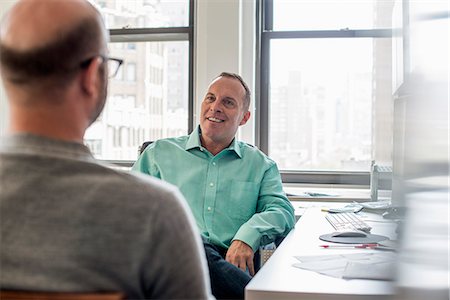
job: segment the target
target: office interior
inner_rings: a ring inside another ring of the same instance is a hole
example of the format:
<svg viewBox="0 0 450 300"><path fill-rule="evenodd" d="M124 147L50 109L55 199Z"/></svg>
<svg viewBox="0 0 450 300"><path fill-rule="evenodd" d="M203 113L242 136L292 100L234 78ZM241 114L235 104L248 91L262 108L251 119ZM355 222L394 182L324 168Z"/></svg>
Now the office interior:
<svg viewBox="0 0 450 300"><path fill-rule="evenodd" d="M449 299L450 266L449 201L449 52L450 9L447 1L431 0L318 1L288 0L209 0L137 1L99 0L93 2L105 13L107 26L112 24L110 49L115 56L122 56L126 61L120 81L111 81L106 111L87 133L86 142L98 159L111 163L113 167L127 170L138 156L139 146L146 141L186 134L198 124L199 109L209 82L223 70L238 73L246 80L252 92L251 117L248 123L239 129L237 138L260 148L279 164L285 189L298 212L299 221L305 207L333 207L355 202L390 201L400 220L398 257L393 291L380 295L380 299ZM144 11L163 23L175 16L185 20L164 25L178 28L179 32L175 34L145 32L148 20L142 15ZM277 299L350 299L378 299L376 295L329 295L323 298L293 293L288 295L280 294ZM4 89L0 86L0 136L7 134L8 106ZM131 15L136 14L136 21L114 19L114 13L124 9ZM0 10L3 14L15 1L1 0ZM144 55L155 62L139 63ZM167 15L157 16L166 4ZM133 25L144 32L140 34L133 33ZM145 78L150 80L144 86L137 83ZM159 8L140 11L145 6ZM326 86L320 85L321 80L328 80Z"/></svg>

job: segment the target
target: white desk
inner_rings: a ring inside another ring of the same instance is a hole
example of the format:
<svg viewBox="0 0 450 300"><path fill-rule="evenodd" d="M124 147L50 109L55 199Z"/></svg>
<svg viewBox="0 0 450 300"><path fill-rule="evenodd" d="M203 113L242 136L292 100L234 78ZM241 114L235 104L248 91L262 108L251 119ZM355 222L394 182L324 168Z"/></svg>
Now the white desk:
<svg viewBox="0 0 450 300"><path fill-rule="evenodd" d="M284 191L289 194L288 198L292 201L322 201L345 202L350 202L354 201L358 202L363 201L370 201L370 189L352 188L331 188L315 187L305 186L303 187L298 184L294 184L284 183L283 186ZM378 200L386 200L391 199L391 191L383 190L378 190ZM319 196L311 196L311 193L315 194L319 194Z"/></svg>
<svg viewBox="0 0 450 300"><path fill-rule="evenodd" d="M394 284L388 281L368 280L361 280L357 279L347 280L331 277L314 272L297 268L291 265L299 261L293 256L321 255L364 252L365 251L381 251L379 250L357 249L322 249L319 245L328 243L318 239L320 235L334 231L332 227L324 217L325 213L317 207L308 208L294 228L285 239L272 256L246 287L245 296L246 300L301 299L315 300L320 299L346 300L353 299L385 299L394 293ZM371 233L384 235L395 238L395 223L379 223L366 221L373 228ZM364 213L369 218L373 220L381 220L382 218L376 214Z"/></svg>

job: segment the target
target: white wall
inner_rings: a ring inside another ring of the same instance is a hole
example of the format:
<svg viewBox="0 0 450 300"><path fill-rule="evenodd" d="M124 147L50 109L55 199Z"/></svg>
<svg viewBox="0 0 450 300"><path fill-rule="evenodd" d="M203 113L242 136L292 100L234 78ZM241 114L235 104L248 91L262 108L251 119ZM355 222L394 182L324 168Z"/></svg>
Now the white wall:
<svg viewBox="0 0 450 300"><path fill-rule="evenodd" d="M238 135L240 139L254 144L254 77L255 9L255 1L251 0L198 0L196 9L197 13L195 37L196 43L194 86L194 116L195 124L198 124L199 112L202 100L212 79L223 71L233 72L240 74L249 86L252 93L252 103L251 107L252 117L246 125L242 126Z"/></svg>
<svg viewBox="0 0 450 300"><path fill-rule="evenodd" d="M8 108L6 95L4 91L3 84L0 84L0 136L3 136L5 134L8 122ZM0 2L0 18L4 18L3 17L5 13L12 5L15 1L16 0L3 0L1 1Z"/></svg>
<svg viewBox="0 0 450 300"><path fill-rule="evenodd" d="M223 71L235 72L241 75L249 86L252 93L252 103L251 108L252 116L248 123L241 128L238 134L240 139L254 144L254 81L255 5L254 0L198 0L196 9L197 15L195 37L194 82L194 116L195 124L198 124L198 114L203 97L211 80ZM8 116L6 98L2 87L0 87L0 137L6 130ZM16 0L0 0L0 10L2 15Z"/></svg>

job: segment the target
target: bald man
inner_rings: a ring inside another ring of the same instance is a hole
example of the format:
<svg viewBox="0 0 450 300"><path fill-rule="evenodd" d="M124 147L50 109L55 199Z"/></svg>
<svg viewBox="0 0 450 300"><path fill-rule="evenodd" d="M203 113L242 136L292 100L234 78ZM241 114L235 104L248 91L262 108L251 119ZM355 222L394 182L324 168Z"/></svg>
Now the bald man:
<svg viewBox="0 0 450 300"><path fill-rule="evenodd" d="M1 74L10 107L9 133L0 140L0 204L1 256L0 289L58 292L121 292L129 299L165 298L170 299L203 299L211 297L207 267L199 235L184 199L174 186L144 175L122 173L97 163L83 142L84 132L101 112L106 99L107 81L108 70L107 33L98 12L88 2L81 0L51 1L25 0L17 3L7 14L1 24L0 41L0 60Z"/></svg>

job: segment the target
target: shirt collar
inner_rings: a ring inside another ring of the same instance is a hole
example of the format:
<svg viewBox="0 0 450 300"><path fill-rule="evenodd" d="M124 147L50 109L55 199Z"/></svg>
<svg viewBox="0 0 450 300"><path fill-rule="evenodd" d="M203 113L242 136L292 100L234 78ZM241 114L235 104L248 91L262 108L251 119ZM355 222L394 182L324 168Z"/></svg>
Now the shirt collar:
<svg viewBox="0 0 450 300"><path fill-rule="evenodd" d="M190 150L196 148L202 148L200 139L201 129L200 131L200 126L198 125L189 136L189 138L186 144L185 149L186 150Z"/></svg>
<svg viewBox="0 0 450 300"><path fill-rule="evenodd" d="M186 144L185 149L186 150L190 150L196 148L203 149L203 147L201 144L200 136L201 134L201 130L200 125L198 125L189 136L189 138ZM239 144L236 140L236 138L234 138L232 142L228 148L225 148L228 150L233 151L240 157L238 158L242 158L241 150Z"/></svg>
<svg viewBox="0 0 450 300"><path fill-rule="evenodd" d="M234 151L241 159L242 157L241 150L239 144L236 139L235 137L232 142L228 148L227 149L231 150L229 151Z"/></svg>

